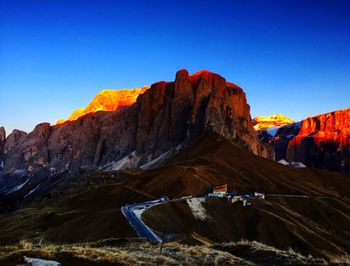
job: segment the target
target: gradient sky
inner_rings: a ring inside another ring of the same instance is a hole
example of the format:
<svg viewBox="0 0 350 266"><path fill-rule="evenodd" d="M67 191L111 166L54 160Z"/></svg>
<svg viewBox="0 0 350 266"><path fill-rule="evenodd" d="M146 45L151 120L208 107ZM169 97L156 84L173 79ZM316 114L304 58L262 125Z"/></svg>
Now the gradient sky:
<svg viewBox="0 0 350 266"><path fill-rule="evenodd" d="M185 68L191 73L201 69L206 69L217 73L242 87L247 94L252 116L282 113L296 120L317 114L350 107L350 1L323 0L229 1L179 1L118 1L98 0L94 1L64 0L0 0L0 125L4 125L8 134L15 128L31 132L35 124L45 121L53 123L58 119L68 117L72 110L86 105L99 90L110 88L130 88L150 84L162 80L173 80L178 69Z"/></svg>

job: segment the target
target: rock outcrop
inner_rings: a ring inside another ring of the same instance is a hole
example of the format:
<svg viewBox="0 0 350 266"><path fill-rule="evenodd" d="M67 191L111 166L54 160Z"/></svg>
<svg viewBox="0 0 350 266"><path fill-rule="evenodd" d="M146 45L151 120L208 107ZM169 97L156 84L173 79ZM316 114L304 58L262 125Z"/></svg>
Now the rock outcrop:
<svg viewBox="0 0 350 266"><path fill-rule="evenodd" d="M269 147L259 141L254 130L250 114L250 108L246 101L246 96L242 89L218 75L207 71L202 71L190 76L186 70L180 70L176 75L175 82L159 82L154 84L137 98L136 102L128 107L122 108L115 112L98 112L94 114L86 115L76 120L59 125L51 126L46 123L40 124L29 134L18 131L11 133L6 140L3 153L5 174L10 175L19 170L23 178L41 176L53 176L64 173L71 176L95 170L142 166L170 151L174 151L194 142L205 132L214 132L228 139L238 143L255 154L273 159L273 153Z"/></svg>
<svg viewBox="0 0 350 266"><path fill-rule="evenodd" d="M253 123L255 131L256 130L265 129L273 127L278 127L294 123L295 121L291 119L284 115L280 114L273 114L275 115L267 116L258 116L253 119Z"/></svg>
<svg viewBox="0 0 350 266"><path fill-rule="evenodd" d="M345 109L307 118L300 122L287 125L279 128L274 136L268 134L268 131L260 130L258 133L259 137L263 142L268 143L274 147L277 160L285 159L291 162L296 161L301 162L307 166L350 174L350 109Z"/></svg>
<svg viewBox="0 0 350 266"><path fill-rule="evenodd" d="M2 150L5 143L6 137L6 132L4 128L5 127L0 127L0 155L2 152Z"/></svg>
<svg viewBox="0 0 350 266"><path fill-rule="evenodd" d="M301 122L300 129L297 135L288 143L288 147L286 153L286 158L291 161L299 161L309 166L334 171L338 171L350 174L350 109L346 109L307 118Z"/></svg>
<svg viewBox="0 0 350 266"><path fill-rule="evenodd" d="M141 94L145 92L150 86L145 86L140 88L135 88L131 90L127 89L117 90L106 89L98 93L90 103L85 108L81 108L74 110L68 119L62 119L56 122L56 125L62 124L68 121L72 121L76 120L81 117L88 114L93 114L99 111L116 111L123 107L129 106L136 102L137 97Z"/></svg>

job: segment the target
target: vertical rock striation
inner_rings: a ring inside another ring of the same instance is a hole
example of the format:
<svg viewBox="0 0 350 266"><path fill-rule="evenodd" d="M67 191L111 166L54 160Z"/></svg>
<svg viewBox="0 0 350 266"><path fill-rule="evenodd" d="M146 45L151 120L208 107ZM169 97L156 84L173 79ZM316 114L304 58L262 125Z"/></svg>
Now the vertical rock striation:
<svg viewBox="0 0 350 266"><path fill-rule="evenodd" d="M346 109L319 115L314 117L310 117L302 121L300 126L300 130L296 136L288 143L286 154L286 158L291 161L299 161L309 166L334 171L338 171L350 174L350 109Z"/></svg>
<svg viewBox="0 0 350 266"><path fill-rule="evenodd" d="M276 160L285 159L292 162L293 161L301 162L307 166L350 174L350 109L344 109L307 118L299 122L280 127L275 135L268 134L269 130L258 130L258 135L260 140L273 146L276 154Z"/></svg>
<svg viewBox="0 0 350 266"><path fill-rule="evenodd" d="M206 132L216 133L243 146L255 154L273 159L274 154L269 147L259 141L254 130L250 114L250 108L246 101L246 96L242 89L234 84L227 82L222 76L206 71L201 71L191 75L185 69L177 72L175 82L157 82L138 96L137 101L128 107L122 108L115 112L100 112L86 115L74 121L67 122L61 125L51 126L47 123L40 124L29 134L16 130L7 137L2 154L4 161L4 171L8 176L19 170L27 177L44 176L52 176L64 173L69 176L101 169L118 169L126 167L136 167L146 164L167 152L178 149L194 142Z"/></svg>

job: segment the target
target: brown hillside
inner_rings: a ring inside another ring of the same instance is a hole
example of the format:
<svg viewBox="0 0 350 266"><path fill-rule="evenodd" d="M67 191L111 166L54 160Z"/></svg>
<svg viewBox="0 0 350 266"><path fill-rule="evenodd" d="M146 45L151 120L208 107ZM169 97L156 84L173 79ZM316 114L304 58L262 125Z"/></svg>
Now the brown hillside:
<svg viewBox="0 0 350 266"><path fill-rule="evenodd" d="M195 231L215 241L228 241L243 238L260 240L281 248L292 246L300 251L325 256L349 252L350 212L349 202L350 180L340 174L312 169L294 169L257 156L222 138L208 136L203 138L195 145L173 158L166 167L147 171L136 172L130 177L118 182L73 195L67 195L62 199L53 198L14 212L0 215L0 244L15 243L22 239L41 239L57 242L86 242L111 237L135 237L135 233L121 214L120 207L127 203L141 202L167 195L171 197L200 194L210 191L213 185L228 183L230 190L241 193L259 191L267 193L304 194L314 196L321 196L326 198L313 198L309 200L269 198L265 201L255 203L249 209L219 201L209 202L206 210L216 219L211 225L199 224L194 220L186 203L182 202L152 208L143 214L148 224L160 231L169 231L173 233L189 234Z"/></svg>

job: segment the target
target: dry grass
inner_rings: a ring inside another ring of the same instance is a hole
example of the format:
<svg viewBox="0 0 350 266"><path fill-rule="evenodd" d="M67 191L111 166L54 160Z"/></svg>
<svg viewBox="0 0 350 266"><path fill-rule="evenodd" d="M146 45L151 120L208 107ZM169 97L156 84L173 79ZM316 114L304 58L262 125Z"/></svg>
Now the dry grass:
<svg viewBox="0 0 350 266"><path fill-rule="evenodd" d="M0 265L19 265L24 263L23 256L34 257L38 258L58 261L63 265L165 265L253 265L267 265L271 264L280 265L294 265L299 264L326 265L325 261L321 259L317 259L310 257L305 257L291 250L285 251L279 250L254 241L251 242L244 240L235 243L231 242L210 247L204 246L191 246L173 242L164 244L160 254L160 245L142 241L127 241L121 242L116 241L117 245L107 245L108 242L98 242L82 244L62 245L45 243L40 245L23 240L17 245L0 247ZM349 263L349 256L336 257L332 262L337 263Z"/></svg>
<svg viewBox="0 0 350 266"><path fill-rule="evenodd" d="M70 265L78 263L81 265L172 265L249 265L251 264L226 252L207 248L203 246L188 246L175 243L168 243L163 246L162 254L160 254L160 249L158 245L145 242L143 243L131 243L117 247L111 246L106 246L96 247L89 244L60 245L46 244L40 246L26 241L21 241L17 246L6 246L0 248L0 265L15 265L18 263L23 263L23 256L34 257L59 261L64 265Z"/></svg>
<svg viewBox="0 0 350 266"><path fill-rule="evenodd" d="M346 265L350 265L350 255L345 255L341 256L337 256L332 259L331 262L337 264Z"/></svg>
<svg viewBox="0 0 350 266"><path fill-rule="evenodd" d="M327 265L327 263L324 259L320 258L315 258L311 255L307 256L304 256L290 248L287 250L281 250L276 248L256 241L241 240L237 242L231 242L215 245L212 248L225 251L240 258L258 265L312 265Z"/></svg>

